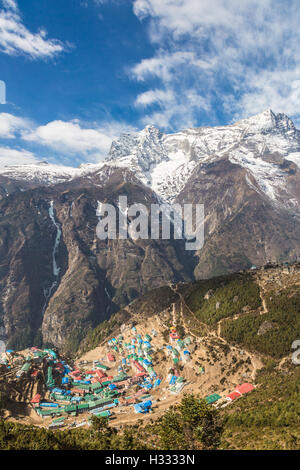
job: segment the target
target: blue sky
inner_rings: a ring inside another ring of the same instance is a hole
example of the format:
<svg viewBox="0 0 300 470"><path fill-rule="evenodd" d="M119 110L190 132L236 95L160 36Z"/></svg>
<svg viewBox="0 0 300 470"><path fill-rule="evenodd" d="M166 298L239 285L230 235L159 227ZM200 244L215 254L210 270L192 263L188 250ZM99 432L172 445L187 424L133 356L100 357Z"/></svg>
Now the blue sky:
<svg viewBox="0 0 300 470"><path fill-rule="evenodd" d="M97 162L104 158L112 140L122 132L138 130L151 123L167 133L193 126L226 124L270 108L277 112L284 112L300 124L300 17L298 0L137 0L0 0L0 79L6 83L8 103L0 105L0 166L46 159L52 162L75 166L83 162Z"/></svg>

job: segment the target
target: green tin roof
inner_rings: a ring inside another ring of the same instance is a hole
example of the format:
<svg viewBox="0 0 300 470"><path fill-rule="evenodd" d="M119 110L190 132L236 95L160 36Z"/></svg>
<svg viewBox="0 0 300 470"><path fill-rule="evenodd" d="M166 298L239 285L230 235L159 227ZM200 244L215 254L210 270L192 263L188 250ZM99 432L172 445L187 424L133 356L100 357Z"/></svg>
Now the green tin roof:
<svg viewBox="0 0 300 470"><path fill-rule="evenodd" d="M219 400L222 397L219 394L215 393L210 395L206 397L205 396L205 401L209 404L211 404Z"/></svg>

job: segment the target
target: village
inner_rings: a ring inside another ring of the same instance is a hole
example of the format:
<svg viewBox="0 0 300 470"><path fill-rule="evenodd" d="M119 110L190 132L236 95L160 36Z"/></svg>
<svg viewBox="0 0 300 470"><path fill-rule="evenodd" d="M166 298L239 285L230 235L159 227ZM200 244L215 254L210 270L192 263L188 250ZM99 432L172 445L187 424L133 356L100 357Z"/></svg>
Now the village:
<svg viewBox="0 0 300 470"><path fill-rule="evenodd" d="M73 363L67 363L55 349L40 349L33 347L21 353L9 350L2 354L0 363L2 382L8 376L31 387L28 403L30 410L27 422L52 429L67 429L90 426L92 416L102 417L113 421L115 426L135 423L139 418L146 422L152 418L156 418L171 406L180 400L180 395L185 391L189 393L198 393L202 391L215 390L216 386L205 387L205 383L210 384L209 380L203 382L204 386L200 388L201 380L207 375L213 379L213 373L217 377L217 368L209 370L206 365L196 364L193 358L198 347L196 338L190 336L180 337L175 326L169 327L168 340L159 333L159 328L148 328L146 324L142 326L124 325L120 334L110 339L94 350L87 353ZM203 396L207 403L217 407L224 407L253 390L255 386L248 382L234 383L238 378L233 378L232 389L226 391L226 387ZM248 377L245 373L236 377Z"/></svg>

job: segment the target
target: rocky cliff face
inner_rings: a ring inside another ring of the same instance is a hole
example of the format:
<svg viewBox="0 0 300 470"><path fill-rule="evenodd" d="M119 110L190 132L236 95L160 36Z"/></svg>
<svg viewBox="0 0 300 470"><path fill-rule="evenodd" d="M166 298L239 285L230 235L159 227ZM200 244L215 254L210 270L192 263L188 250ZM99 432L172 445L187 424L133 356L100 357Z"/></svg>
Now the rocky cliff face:
<svg viewBox="0 0 300 470"><path fill-rule="evenodd" d="M196 168L183 191L176 197L176 202L182 203L187 200L196 203L200 200L204 203L205 211L205 243L203 249L195 253L198 259L194 274L197 279L201 279L236 271L252 265L262 266L269 261L276 262L292 261L299 259L300 253L299 237L300 233L300 223L297 213L293 211L285 200L287 193L283 191L281 200L275 202L262 192L253 175L246 169L225 158L209 164L205 164ZM290 161L282 171L286 172L286 180L293 178L293 190L297 191L297 186L300 187L299 172L294 170L294 164Z"/></svg>
<svg viewBox="0 0 300 470"><path fill-rule="evenodd" d="M13 347L24 347L39 341L69 347L76 346L89 328L94 327L140 294L171 281L181 281L204 278L274 261L292 261L300 257L300 133L287 116L268 111L230 126L188 129L172 135L166 135L150 125L137 134L126 134L113 144L105 161L98 165L87 165L79 169L65 168L45 164L5 168L0 171L0 282L0 340ZM127 195L129 204L141 202L150 208L151 203L203 203L205 207L205 243L203 249L196 252L184 251L184 240L118 240L100 241L96 236L97 217L96 212L98 201L112 203L117 207L118 195Z"/></svg>
<svg viewBox="0 0 300 470"><path fill-rule="evenodd" d="M191 279L193 266L189 262L184 250L184 245L173 240L160 242L149 240L116 240L100 241L95 234L98 221L96 215L97 201L105 201L117 205L119 194L127 195L129 204L136 202L156 203L156 197L150 189L129 183L118 181L109 184L102 189L88 188L74 189L40 188L10 196L0 201L0 254L1 258L0 275L0 313L2 332L1 339L7 340L10 346L19 348L42 341L46 343L62 346L75 347L89 328L93 327L139 295L154 287L165 284L170 280L177 281Z"/></svg>

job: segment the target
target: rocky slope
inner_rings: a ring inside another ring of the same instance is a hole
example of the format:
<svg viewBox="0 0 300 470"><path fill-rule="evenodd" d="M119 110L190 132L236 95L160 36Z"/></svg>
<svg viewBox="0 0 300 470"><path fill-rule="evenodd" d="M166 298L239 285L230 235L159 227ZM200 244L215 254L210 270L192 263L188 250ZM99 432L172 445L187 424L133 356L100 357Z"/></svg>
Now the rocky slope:
<svg viewBox="0 0 300 470"><path fill-rule="evenodd" d="M254 354L254 362L260 358L265 363L271 358L283 362L292 362L292 343L300 337L300 295L299 291L300 273L300 263L294 263L289 265L275 265L269 264L261 268L253 269L205 280L167 285L150 291L132 302L124 309L114 314L109 320L90 332L80 345L79 353L86 353L107 344L107 340L118 335L133 326L148 328L152 327L163 335L167 334L165 342L168 342L169 328L174 324L181 336L188 335L198 339L202 346L208 338L212 340L216 339ZM213 360L211 365L215 368L219 359L215 358L216 350L210 349Z"/></svg>
<svg viewBox="0 0 300 470"><path fill-rule="evenodd" d="M160 243L150 240L118 240L100 241L95 234L98 221L96 216L97 200L104 200L116 204L118 193L126 194L130 203L141 201L155 202L155 196L151 190L143 191L138 185L113 183L102 190L87 188L63 192L54 188L39 188L10 196L0 201L0 260L0 290L1 340L9 340L8 345L20 348L39 342L61 345L67 343L76 345L86 330L107 318L116 310L150 288L164 284L170 280L176 281L192 279L192 268L188 264L183 244L169 240Z"/></svg>
<svg viewBox="0 0 300 470"><path fill-rule="evenodd" d="M46 343L63 344L77 344L89 328L94 326L139 295L166 282L206 278L273 261L292 261L300 257L300 133L287 116L268 111L229 126L188 129L174 134L164 134L150 125L139 133L122 135L119 140L114 142L106 159L100 165L85 165L77 170L44 163L2 168L0 172L0 339L12 346L25 347L33 343L38 338ZM203 249L196 252L184 251L184 240L112 240L104 242L97 239L95 231L97 223L96 211L98 202L112 202L116 208L118 195L127 195L129 204L141 202L149 208L151 203L205 203L205 243Z"/></svg>

